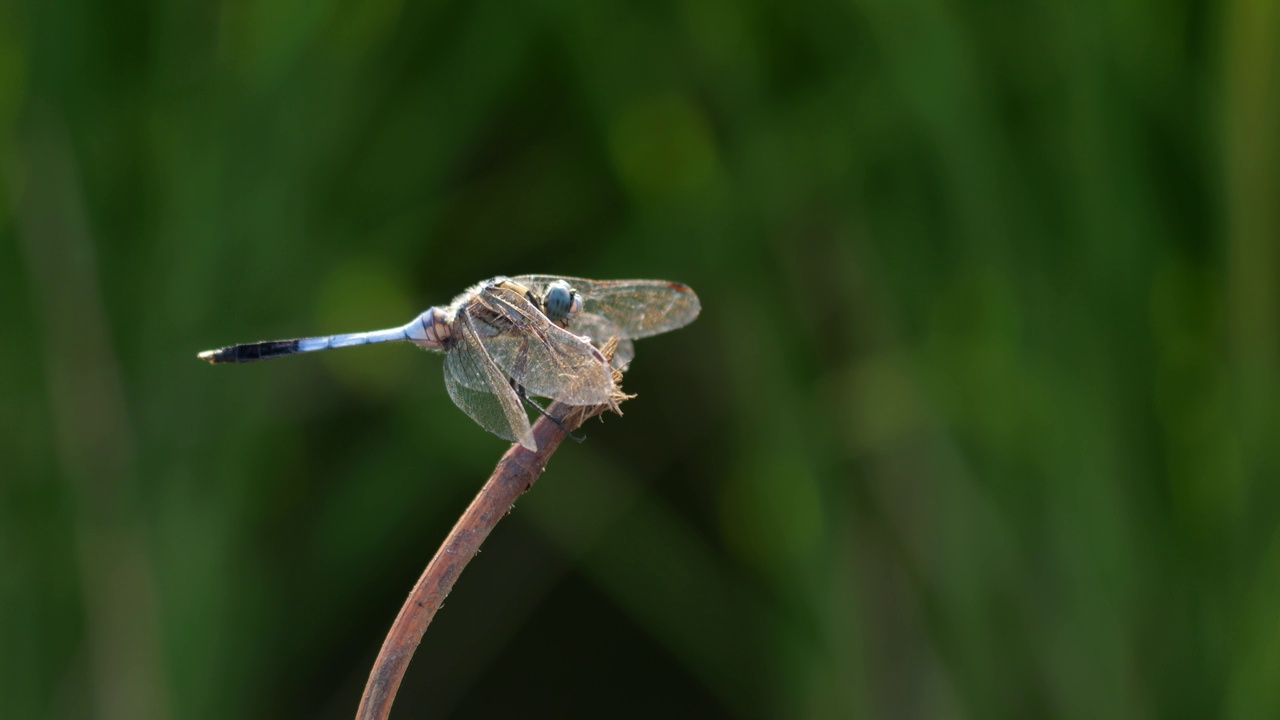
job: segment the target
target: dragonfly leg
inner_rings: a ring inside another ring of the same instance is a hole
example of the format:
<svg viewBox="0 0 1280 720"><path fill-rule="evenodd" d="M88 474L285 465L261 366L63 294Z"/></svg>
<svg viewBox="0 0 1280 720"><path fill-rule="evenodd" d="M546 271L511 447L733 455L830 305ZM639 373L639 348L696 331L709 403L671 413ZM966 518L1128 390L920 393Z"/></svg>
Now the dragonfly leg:
<svg viewBox="0 0 1280 720"><path fill-rule="evenodd" d="M553 416L544 408L538 403L528 396L524 387L511 379L511 384L520 399L535 409L538 413L547 418L563 431L566 436L578 443L585 442L585 436L578 436L569 431L561 422L561 420Z"/></svg>

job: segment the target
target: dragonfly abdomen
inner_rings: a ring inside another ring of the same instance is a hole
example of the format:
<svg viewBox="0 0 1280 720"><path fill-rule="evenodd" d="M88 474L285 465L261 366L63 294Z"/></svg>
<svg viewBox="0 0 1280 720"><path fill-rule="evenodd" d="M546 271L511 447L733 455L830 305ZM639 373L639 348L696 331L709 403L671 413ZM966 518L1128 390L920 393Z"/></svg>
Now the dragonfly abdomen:
<svg viewBox="0 0 1280 720"><path fill-rule="evenodd" d="M204 352L199 354L200 358L212 364L237 363L245 363L268 359L293 354L299 352L299 340L294 340L271 341L231 346L217 350Z"/></svg>

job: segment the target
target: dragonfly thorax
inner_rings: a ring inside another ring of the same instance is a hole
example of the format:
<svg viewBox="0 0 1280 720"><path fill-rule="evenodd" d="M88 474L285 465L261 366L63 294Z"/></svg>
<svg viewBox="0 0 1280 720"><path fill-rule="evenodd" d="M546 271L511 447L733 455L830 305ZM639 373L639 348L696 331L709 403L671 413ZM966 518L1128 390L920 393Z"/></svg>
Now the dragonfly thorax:
<svg viewBox="0 0 1280 720"><path fill-rule="evenodd" d="M562 327L567 327L583 309L583 298L566 280L557 280L548 284L540 296L531 288L512 279L500 276L481 285L490 288L499 288L509 291L526 299L545 315L548 320Z"/></svg>
<svg viewBox="0 0 1280 720"><path fill-rule="evenodd" d="M406 335L410 341L419 346L427 349L444 350L451 344L452 336L452 330L446 309L433 307L422 314L405 328Z"/></svg>

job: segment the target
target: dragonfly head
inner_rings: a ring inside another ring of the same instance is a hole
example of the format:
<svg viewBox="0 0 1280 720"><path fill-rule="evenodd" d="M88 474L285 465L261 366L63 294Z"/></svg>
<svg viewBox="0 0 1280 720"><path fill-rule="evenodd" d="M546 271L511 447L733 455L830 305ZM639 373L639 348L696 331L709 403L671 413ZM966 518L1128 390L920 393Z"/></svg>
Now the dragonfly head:
<svg viewBox="0 0 1280 720"><path fill-rule="evenodd" d="M432 307L406 326L405 330L409 340L420 347L437 350L446 349L452 338L451 326L447 318L447 314L443 309Z"/></svg>
<svg viewBox="0 0 1280 720"><path fill-rule="evenodd" d="M583 309L583 299L565 280L558 280L547 286L543 299L543 310L548 319L561 326L566 326Z"/></svg>

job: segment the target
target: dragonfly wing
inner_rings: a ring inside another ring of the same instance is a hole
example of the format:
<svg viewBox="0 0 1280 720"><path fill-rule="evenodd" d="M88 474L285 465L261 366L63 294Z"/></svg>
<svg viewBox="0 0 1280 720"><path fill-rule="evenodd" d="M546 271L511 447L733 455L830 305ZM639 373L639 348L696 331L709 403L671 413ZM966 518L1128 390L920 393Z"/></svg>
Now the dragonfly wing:
<svg viewBox="0 0 1280 720"><path fill-rule="evenodd" d="M680 283L657 280L626 280L602 281L546 275L524 275L511 279L543 295L548 284L560 280L567 281L584 299L584 312L603 316L616 325L622 333L619 339L637 339L662 333L682 327L693 321L700 312L700 301L691 288Z"/></svg>
<svg viewBox="0 0 1280 720"><path fill-rule="evenodd" d="M518 443L530 450L537 450L530 424L518 397L508 381L506 374L500 370L481 342L471 318L459 314L452 327L458 343L446 354L444 365L447 391L454 403L483 428L504 439Z"/></svg>
<svg viewBox="0 0 1280 720"><path fill-rule="evenodd" d="M508 288L493 286L482 291L458 314L468 316L482 328L477 337L503 373L525 389L531 395L550 398L572 405L593 405L607 402L615 391L610 365L588 339L573 334L550 322L541 311L520 294Z"/></svg>
<svg viewBox="0 0 1280 720"><path fill-rule="evenodd" d="M601 347L612 338L617 338L618 343L612 359L613 367L620 370L624 369L635 356L634 346L631 340L625 338L621 329L606 317L585 311L578 314L570 324L570 330L575 333L589 336L597 347Z"/></svg>

